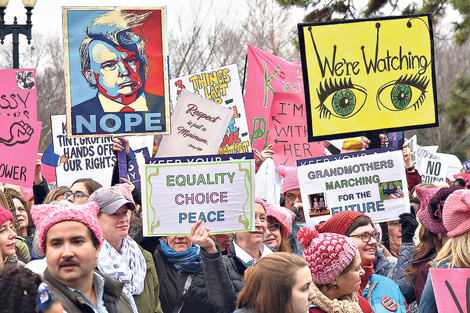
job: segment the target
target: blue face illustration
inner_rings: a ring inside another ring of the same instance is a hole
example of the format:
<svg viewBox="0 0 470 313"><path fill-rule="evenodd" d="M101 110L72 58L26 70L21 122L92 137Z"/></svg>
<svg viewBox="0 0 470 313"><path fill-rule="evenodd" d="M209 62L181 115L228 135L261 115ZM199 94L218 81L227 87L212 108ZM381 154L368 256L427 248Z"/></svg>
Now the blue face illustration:
<svg viewBox="0 0 470 313"><path fill-rule="evenodd" d="M99 92L108 98L123 104L129 104L135 101L143 92L144 80L139 74L142 65L138 55L135 51L131 51L119 46L113 46L103 41L95 40L90 43L89 51L90 55L90 69L85 72L87 79L98 88Z"/></svg>

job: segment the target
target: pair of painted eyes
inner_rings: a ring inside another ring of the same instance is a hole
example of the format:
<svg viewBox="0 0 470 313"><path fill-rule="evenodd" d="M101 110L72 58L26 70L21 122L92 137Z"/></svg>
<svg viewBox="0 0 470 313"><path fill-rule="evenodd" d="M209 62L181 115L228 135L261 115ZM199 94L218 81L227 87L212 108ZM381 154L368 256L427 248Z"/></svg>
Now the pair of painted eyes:
<svg viewBox="0 0 470 313"><path fill-rule="evenodd" d="M318 94L321 104L317 107L320 111L320 117L328 118L332 115L339 118L349 118L353 116L361 110L365 103L367 98L367 92L363 87L353 84L345 79L345 80L338 83L330 81L330 85L326 81L324 88L320 83L320 91ZM377 103L386 109L393 111L402 111L414 107L416 111L425 99L425 94L429 80L425 77L409 77L405 76L384 85L377 91Z"/></svg>

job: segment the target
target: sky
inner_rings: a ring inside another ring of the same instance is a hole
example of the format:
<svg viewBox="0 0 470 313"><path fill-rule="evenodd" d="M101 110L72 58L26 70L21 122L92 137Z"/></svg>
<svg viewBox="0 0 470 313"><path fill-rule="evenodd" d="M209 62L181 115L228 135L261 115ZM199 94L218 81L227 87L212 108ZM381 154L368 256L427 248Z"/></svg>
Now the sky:
<svg viewBox="0 0 470 313"><path fill-rule="evenodd" d="M167 17L169 22L175 19L180 9L190 7L198 1L190 0L131 0L133 1L125 0L37 0L37 3L33 10L32 20L33 26L33 37L35 32L48 33L54 33L61 34L62 30L62 7L71 6L100 6L153 7L167 7ZM24 24L26 20L25 10L21 0L11 0L6 9L5 19L7 24L11 24L15 15L16 15L20 24ZM216 13L220 9L230 9L232 14L236 15L239 12L243 11L243 1L219 0L213 1L207 0L203 0L203 5L208 6L213 2L212 10ZM167 26L171 28L171 24Z"/></svg>

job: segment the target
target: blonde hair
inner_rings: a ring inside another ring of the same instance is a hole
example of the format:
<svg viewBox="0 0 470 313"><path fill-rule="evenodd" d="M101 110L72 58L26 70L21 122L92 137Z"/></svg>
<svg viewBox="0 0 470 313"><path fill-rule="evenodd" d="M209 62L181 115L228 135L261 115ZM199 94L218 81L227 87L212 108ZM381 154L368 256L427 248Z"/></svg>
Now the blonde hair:
<svg viewBox="0 0 470 313"><path fill-rule="evenodd" d="M448 267L453 268L459 267L460 268L470 268L470 254L468 251L468 242L470 242L470 232L467 232L457 237L451 237L437 254L435 260L433 261L437 263L437 267L446 262L449 262Z"/></svg>

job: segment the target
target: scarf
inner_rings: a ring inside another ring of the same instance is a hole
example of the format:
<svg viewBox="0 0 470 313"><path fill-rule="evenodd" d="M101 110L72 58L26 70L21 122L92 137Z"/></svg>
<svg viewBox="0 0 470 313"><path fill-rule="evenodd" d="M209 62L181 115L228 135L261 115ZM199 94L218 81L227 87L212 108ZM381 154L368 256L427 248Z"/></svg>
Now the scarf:
<svg viewBox="0 0 470 313"><path fill-rule="evenodd" d="M167 243L163 239L161 242L161 249L167 258L173 265L178 271L183 272L196 273L200 271L203 267L202 260L200 257L200 247L194 244L190 247L182 252L178 252L169 247Z"/></svg>
<svg viewBox="0 0 470 313"><path fill-rule="evenodd" d="M123 240L120 254L106 239L103 240L103 244L99 253L98 262L98 269L103 273L118 281L123 282L127 290L133 295L140 295L144 289L144 283L147 270L147 267L145 259L137 243L127 235Z"/></svg>
<svg viewBox="0 0 470 313"><path fill-rule="evenodd" d="M369 279L374 272L373 264L369 264L371 265L365 266L363 268L365 272L365 273L361 278L361 283L359 291L361 295L362 294L364 289L367 285L369 283Z"/></svg>
<svg viewBox="0 0 470 313"><path fill-rule="evenodd" d="M314 283L312 287L316 295L312 302L318 307L324 311L328 313L361 313L363 312L359 304L357 295L355 292L351 294L342 297L338 299L331 300L321 292Z"/></svg>

